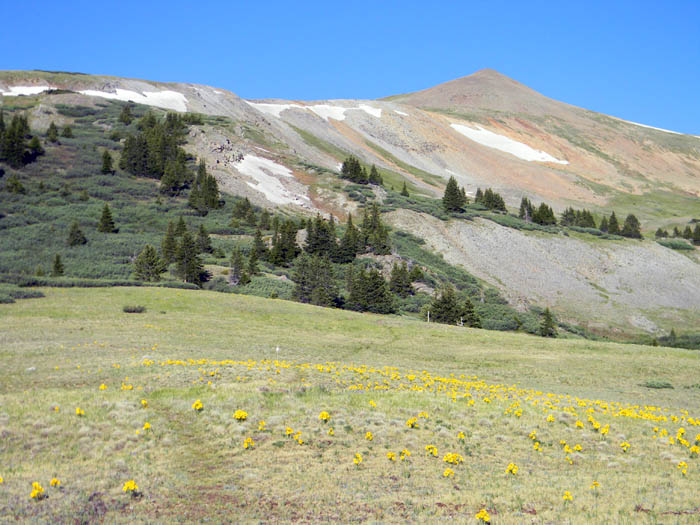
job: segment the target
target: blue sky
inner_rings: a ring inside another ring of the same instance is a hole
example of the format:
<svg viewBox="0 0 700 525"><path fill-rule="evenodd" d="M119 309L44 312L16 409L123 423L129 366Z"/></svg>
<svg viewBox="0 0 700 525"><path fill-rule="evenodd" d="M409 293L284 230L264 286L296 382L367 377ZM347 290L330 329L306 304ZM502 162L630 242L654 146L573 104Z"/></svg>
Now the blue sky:
<svg viewBox="0 0 700 525"><path fill-rule="evenodd" d="M330 98L376 98L425 88L491 67L552 98L640 123L700 135L700 1L569 2L437 1L432 5L425 1L321 2L132 1L108 2L5 0L0 10L3 18L24 23L3 23L0 32L0 69L49 69L206 84L228 89L245 98L325 99Z"/></svg>

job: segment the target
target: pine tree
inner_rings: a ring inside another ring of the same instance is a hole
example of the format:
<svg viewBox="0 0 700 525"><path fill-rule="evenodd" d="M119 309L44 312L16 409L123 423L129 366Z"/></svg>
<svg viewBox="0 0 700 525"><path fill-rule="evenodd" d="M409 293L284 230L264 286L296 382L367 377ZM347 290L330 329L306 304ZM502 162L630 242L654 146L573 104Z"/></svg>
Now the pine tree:
<svg viewBox="0 0 700 525"><path fill-rule="evenodd" d="M442 200L443 208L449 212L456 212L461 211L466 202L458 186L455 178L451 176L446 186Z"/></svg>
<svg viewBox="0 0 700 525"><path fill-rule="evenodd" d="M370 184L380 185L384 184L382 178L377 169L374 163L371 167L370 173L368 179L368 180Z"/></svg>
<svg viewBox="0 0 700 525"><path fill-rule="evenodd" d="M548 307L544 312L539 332L542 337L557 337L557 332L554 319L552 314Z"/></svg>
<svg viewBox="0 0 700 525"><path fill-rule="evenodd" d="M232 219L244 219L245 217L252 208L252 206L248 198L246 196L243 200L239 200L234 204L232 214Z"/></svg>
<svg viewBox="0 0 700 525"><path fill-rule="evenodd" d="M174 262L176 258L177 248L177 239L175 226L171 220L168 224L166 233L161 243L161 253L163 261L167 264Z"/></svg>
<svg viewBox="0 0 700 525"><path fill-rule="evenodd" d="M132 105L128 104L123 107L121 112L119 116L119 121L125 124L125 125L129 125L133 121L133 117L131 111L131 106Z"/></svg>
<svg viewBox="0 0 700 525"><path fill-rule="evenodd" d="M249 283L250 279L245 271L243 257L238 247L236 247L233 252L230 260L229 283L232 285L244 285Z"/></svg>
<svg viewBox="0 0 700 525"><path fill-rule="evenodd" d="M47 132L47 138L50 142L54 143L58 142L58 129L54 122L52 121L49 126Z"/></svg>
<svg viewBox="0 0 700 525"><path fill-rule="evenodd" d="M198 251L200 253L213 253L213 249L209 235L206 229L202 223L199 228L196 242Z"/></svg>
<svg viewBox="0 0 700 525"><path fill-rule="evenodd" d="M85 244L87 243L87 239L81 230L77 221L74 221L71 226L67 240L68 246L75 246Z"/></svg>
<svg viewBox="0 0 700 525"><path fill-rule="evenodd" d="M400 265L395 263L392 268L389 284L389 287L391 291L401 297L407 297L414 294L414 290L412 286L406 262L405 261Z"/></svg>
<svg viewBox="0 0 700 525"><path fill-rule="evenodd" d="M270 230L270 214L267 210L263 210L261 213L260 217L259 226L260 230L264 230L265 231Z"/></svg>
<svg viewBox="0 0 700 525"><path fill-rule="evenodd" d="M633 214L629 214L626 218L621 232L621 235L625 237L641 239L642 236L640 228L640 224L637 218Z"/></svg>
<svg viewBox="0 0 700 525"><path fill-rule="evenodd" d="M608 219L605 217L602 218L599 228L601 232L607 233L609 230Z"/></svg>
<svg viewBox="0 0 700 525"><path fill-rule="evenodd" d="M482 328L482 324L481 319L476 312L473 304L469 298L467 298L463 306L461 314L462 321L463 325L474 328Z"/></svg>
<svg viewBox="0 0 700 525"><path fill-rule="evenodd" d="M403 183L402 189L400 194L405 197L410 197L405 180Z"/></svg>
<svg viewBox="0 0 700 525"><path fill-rule="evenodd" d="M114 172L113 167L113 160L108 150L105 149L102 156L102 163L101 174L111 174Z"/></svg>
<svg viewBox="0 0 700 525"><path fill-rule="evenodd" d="M429 307L430 317L430 321L445 324L457 324L460 320L462 311L457 301L454 288L450 284L446 284L434 298Z"/></svg>
<svg viewBox="0 0 700 525"><path fill-rule="evenodd" d="M532 204L528 198L522 196L519 212L519 218L528 222L532 222L532 217L534 213L534 208Z"/></svg>
<svg viewBox="0 0 700 525"><path fill-rule="evenodd" d="M676 238L681 237L682 235L678 227L676 226L674 226L673 231L673 237Z"/></svg>
<svg viewBox="0 0 700 525"><path fill-rule="evenodd" d="M159 258L156 249L150 245L146 245L134 261L134 272L137 280L153 282L160 281L160 275L166 268L166 263Z"/></svg>
<svg viewBox="0 0 700 525"><path fill-rule="evenodd" d="M341 263L348 263L354 260L358 250L359 233L353 224L351 213L348 217L348 221L346 225L345 231L338 247L336 254L335 262Z"/></svg>
<svg viewBox="0 0 700 525"><path fill-rule="evenodd" d="M262 234L260 228L257 228L255 233L253 241L253 245L252 250L260 260L267 260L268 256L268 249L262 237Z"/></svg>
<svg viewBox="0 0 700 525"><path fill-rule="evenodd" d="M184 232L176 254L176 275L186 282L195 284L199 286L209 278L209 274L204 270L203 265L197 253L197 248L195 242L189 232Z"/></svg>
<svg viewBox="0 0 700 525"><path fill-rule="evenodd" d="M51 275L54 277L64 276L64 266L62 262L60 254L56 254L53 261L53 265Z"/></svg>
<svg viewBox="0 0 700 525"><path fill-rule="evenodd" d="M695 228L694 229L692 240L693 244L698 245L700 245L700 224L696 224Z"/></svg>
<svg viewBox="0 0 700 525"><path fill-rule="evenodd" d="M102 213L98 226L98 232L107 233L117 233L119 228L116 228L115 223L112 216L111 211L107 203L106 202L103 208Z"/></svg>
<svg viewBox="0 0 700 525"><path fill-rule="evenodd" d="M175 235L176 237L180 237L186 233L187 231L187 225L186 225L182 216L180 216L178 221L175 227Z"/></svg>
<svg viewBox="0 0 700 525"><path fill-rule="evenodd" d="M686 226L683 232L682 236L684 239L691 240L692 238L692 234L693 234L692 230L689 225L687 226Z"/></svg>
<svg viewBox="0 0 700 525"><path fill-rule="evenodd" d="M159 191L161 194L173 196L178 194L183 184L182 177L177 162L173 160L167 160L163 175L160 180Z"/></svg>
<svg viewBox="0 0 700 525"><path fill-rule="evenodd" d="M482 202L483 200L483 193L481 189L482 188L477 188L477 190L475 194L474 202L476 203L483 204Z"/></svg>
<svg viewBox="0 0 700 525"><path fill-rule="evenodd" d="M409 273L409 280L411 283L422 280L425 277L421 268L418 264L413 264Z"/></svg>
<svg viewBox="0 0 700 525"><path fill-rule="evenodd" d="M248 264L247 269L248 273L251 277L259 274L260 272L258 261L258 257L255 250L251 250L248 260Z"/></svg>
<svg viewBox="0 0 700 525"><path fill-rule="evenodd" d="M62 132L62 136L65 138L73 138L73 134L72 129L70 126L66 125L63 130Z"/></svg>
<svg viewBox="0 0 700 525"><path fill-rule="evenodd" d="M364 296L366 304L366 311L374 313L385 314L393 313L397 310L387 282L378 270L372 268L366 275L366 280L363 286L364 290Z"/></svg>
<svg viewBox="0 0 700 525"><path fill-rule="evenodd" d="M612 235L620 235L620 230L618 221L614 211L613 211L609 219L608 224L608 233Z"/></svg>

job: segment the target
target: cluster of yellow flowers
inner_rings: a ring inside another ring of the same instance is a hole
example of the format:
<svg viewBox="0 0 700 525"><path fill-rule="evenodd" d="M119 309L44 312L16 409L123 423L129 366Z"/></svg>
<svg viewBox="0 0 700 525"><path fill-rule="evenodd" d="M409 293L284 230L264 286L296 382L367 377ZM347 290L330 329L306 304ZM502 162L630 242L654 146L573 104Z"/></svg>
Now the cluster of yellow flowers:
<svg viewBox="0 0 700 525"><path fill-rule="evenodd" d="M260 420L258 424L258 431L264 432L265 430L266 432L266 423L264 420Z"/></svg>
<svg viewBox="0 0 700 525"><path fill-rule="evenodd" d="M599 482L594 480L591 485L590 488L590 489L595 490L599 488L600 487L600 483Z"/></svg>
<svg viewBox="0 0 700 525"><path fill-rule="evenodd" d="M103 383L99 386L99 390L103 391L107 389L107 386Z"/></svg>
<svg viewBox="0 0 700 525"><path fill-rule="evenodd" d="M143 409L148 408L148 401L146 399L142 399L141 401L141 405Z"/></svg>
<svg viewBox="0 0 700 525"><path fill-rule="evenodd" d="M240 421L244 421L246 420L248 416L247 412L244 411L239 409L240 410L236 410L233 416L236 420Z"/></svg>
<svg viewBox="0 0 700 525"><path fill-rule="evenodd" d="M192 408L197 412L201 412L203 410L203 406L202 402L198 399L192 404Z"/></svg>
<svg viewBox="0 0 700 525"><path fill-rule="evenodd" d="M437 448L433 445L430 444L425 446L425 450L427 455L431 455L431 453L433 457L437 457L438 453Z"/></svg>
<svg viewBox="0 0 700 525"><path fill-rule="evenodd" d="M360 453L359 452L355 454L353 461L356 466L358 466L362 463L363 459Z"/></svg>
<svg viewBox="0 0 700 525"><path fill-rule="evenodd" d="M686 462L684 461L680 461L677 467L681 472L683 475L687 475L687 470L688 466Z"/></svg>
<svg viewBox="0 0 700 525"><path fill-rule="evenodd" d="M400 458L403 462L406 458L410 457L411 454L409 450L404 448L401 452L400 457Z"/></svg>
<svg viewBox="0 0 700 525"><path fill-rule="evenodd" d="M518 466L513 463L509 463L507 467L506 472L508 474L516 475L518 471Z"/></svg>
<svg viewBox="0 0 700 525"><path fill-rule="evenodd" d="M417 428L417 417L412 417L406 421L406 426L410 428Z"/></svg>
<svg viewBox="0 0 700 525"><path fill-rule="evenodd" d="M327 423L330 419L330 414L326 411L324 410L319 414L318 419L324 423Z"/></svg>
<svg viewBox="0 0 700 525"><path fill-rule="evenodd" d="M393 462L394 461L396 461L396 453L389 451L391 452L387 452L387 454L386 454L388 459Z"/></svg>
<svg viewBox="0 0 700 525"><path fill-rule="evenodd" d="M76 411L75 412L77 416L81 417L85 415L85 414L84 410L79 407L76 407Z"/></svg>
<svg viewBox="0 0 700 525"><path fill-rule="evenodd" d="M251 437L247 437L244 441L243 447L245 448L243 449L247 449L251 448L251 449L256 445Z"/></svg>
<svg viewBox="0 0 700 525"><path fill-rule="evenodd" d="M373 435L371 431L367 431L365 435L365 439L369 441L372 441L373 439Z"/></svg>
<svg viewBox="0 0 700 525"><path fill-rule="evenodd" d="M133 479L132 480L126 481L123 486L123 492L130 493L134 496L138 490L138 487Z"/></svg>
<svg viewBox="0 0 700 525"><path fill-rule="evenodd" d="M629 452L627 451L631 448L631 444L627 442L622 442L620 445L621 448L624 453Z"/></svg>
<svg viewBox="0 0 700 525"><path fill-rule="evenodd" d="M454 472L451 468L447 467L443 473L443 477L447 477L446 478L450 477L454 477Z"/></svg>
<svg viewBox="0 0 700 525"><path fill-rule="evenodd" d="M490 523L490 516L486 509L481 509L475 516L475 518L485 523Z"/></svg>
<svg viewBox="0 0 700 525"><path fill-rule="evenodd" d="M565 502L568 501L572 501L573 499L573 498L570 491L565 491L563 495L563 499Z"/></svg>
<svg viewBox="0 0 700 525"><path fill-rule="evenodd" d="M30 498L33 499L40 500L49 497L45 493L43 487L36 481L32 483L32 490L30 494Z"/></svg>
<svg viewBox="0 0 700 525"><path fill-rule="evenodd" d="M52 478L50 482L50 486L53 487L57 488L61 485L61 481L58 479L54 477L55 478Z"/></svg>
<svg viewBox="0 0 700 525"><path fill-rule="evenodd" d="M463 458L460 454L456 453L448 453L443 457L443 461L451 464L458 465L463 462Z"/></svg>

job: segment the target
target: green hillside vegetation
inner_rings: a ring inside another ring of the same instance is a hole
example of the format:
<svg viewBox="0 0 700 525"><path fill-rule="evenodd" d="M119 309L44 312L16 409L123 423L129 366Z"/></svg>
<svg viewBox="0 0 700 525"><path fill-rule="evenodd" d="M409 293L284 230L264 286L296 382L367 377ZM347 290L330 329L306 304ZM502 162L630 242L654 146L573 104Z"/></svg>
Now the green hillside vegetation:
<svg viewBox="0 0 700 525"><path fill-rule="evenodd" d="M45 297L0 305L4 342L0 350L3 445L0 449L0 515L19 522L200 522L215 516L235 516L238 521L438 521L479 522L475 516L485 510L492 523L515 523L534 516L549 523L693 522L700 469L697 454L700 390L696 376L698 352L669 348L554 339L456 327L260 298L189 290L114 288L42 288Z"/></svg>

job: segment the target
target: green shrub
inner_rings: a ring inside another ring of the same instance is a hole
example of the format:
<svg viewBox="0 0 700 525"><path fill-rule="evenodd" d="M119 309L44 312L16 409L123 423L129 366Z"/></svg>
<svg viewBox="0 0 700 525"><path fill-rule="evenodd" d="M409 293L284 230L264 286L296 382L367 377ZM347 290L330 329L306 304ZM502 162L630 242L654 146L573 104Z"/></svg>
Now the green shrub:
<svg viewBox="0 0 700 525"><path fill-rule="evenodd" d="M673 385L669 381L653 380L649 380L639 386L641 386L652 389L674 389Z"/></svg>
<svg viewBox="0 0 700 525"><path fill-rule="evenodd" d="M142 305L125 305L121 310L125 313L143 313L146 311L146 307Z"/></svg>
<svg viewBox="0 0 700 525"><path fill-rule="evenodd" d="M657 240L656 242L664 247L669 248L675 250L687 250L691 251L695 249L692 245L687 242L683 240L677 239L665 239L663 240Z"/></svg>

